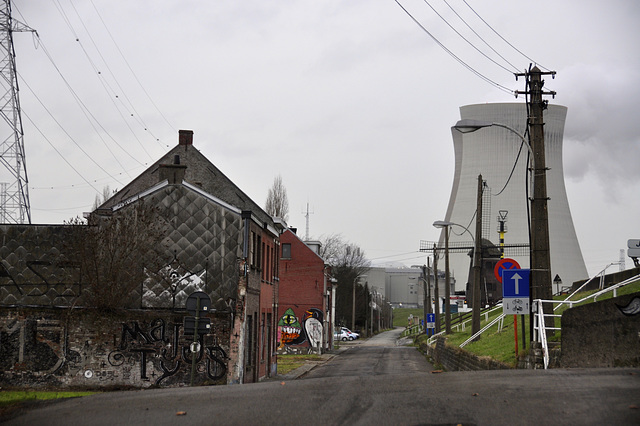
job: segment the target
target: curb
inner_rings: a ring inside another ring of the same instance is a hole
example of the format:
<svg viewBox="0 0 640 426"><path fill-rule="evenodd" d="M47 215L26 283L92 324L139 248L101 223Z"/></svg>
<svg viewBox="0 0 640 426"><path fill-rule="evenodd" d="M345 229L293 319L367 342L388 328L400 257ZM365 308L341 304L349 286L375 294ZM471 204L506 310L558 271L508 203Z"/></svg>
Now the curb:
<svg viewBox="0 0 640 426"><path fill-rule="evenodd" d="M286 374L281 375L277 375L267 380L272 381L280 381L295 380L302 377L317 366L322 365L326 363L350 348L351 347L341 347L332 351L321 355L322 359L321 361L309 361L297 369L293 370Z"/></svg>

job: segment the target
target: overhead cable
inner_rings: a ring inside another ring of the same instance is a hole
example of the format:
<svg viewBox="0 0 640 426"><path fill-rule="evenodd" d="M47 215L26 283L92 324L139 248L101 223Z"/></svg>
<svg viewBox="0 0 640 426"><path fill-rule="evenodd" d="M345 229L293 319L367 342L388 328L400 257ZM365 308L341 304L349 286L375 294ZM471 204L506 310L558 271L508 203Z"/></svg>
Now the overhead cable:
<svg viewBox="0 0 640 426"><path fill-rule="evenodd" d="M482 74L469 65L450 50L445 46L418 21L398 0L394 0L397 5L437 44L447 53L458 62L474 74L486 82L492 85L506 93L513 94L513 91L507 87L495 82Z"/></svg>
<svg viewBox="0 0 640 426"><path fill-rule="evenodd" d="M475 50L487 59L499 67L510 73L513 71L500 64L497 62L482 51L463 35L452 25L426 0L423 0L425 4L427 4L438 17L450 28L460 37ZM515 67L513 67L516 72L519 70Z"/></svg>
<svg viewBox="0 0 640 426"><path fill-rule="evenodd" d="M546 68L529 57L513 45L501 35L488 23L470 6L466 0L462 0L477 17L493 31L496 35L517 52L530 61L535 63L546 71L550 71L550 69Z"/></svg>

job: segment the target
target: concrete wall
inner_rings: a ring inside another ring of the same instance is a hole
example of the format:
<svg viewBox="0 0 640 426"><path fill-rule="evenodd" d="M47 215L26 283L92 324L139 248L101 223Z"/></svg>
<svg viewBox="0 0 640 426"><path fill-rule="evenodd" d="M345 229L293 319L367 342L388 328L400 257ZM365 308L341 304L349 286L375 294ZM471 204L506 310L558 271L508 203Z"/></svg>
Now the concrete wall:
<svg viewBox="0 0 640 426"><path fill-rule="evenodd" d="M617 367L640 366L640 292L569 309L562 314L562 354L561 363L563 367Z"/></svg>
<svg viewBox="0 0 640 426"><path fill-rule="evenodd" d="M192 356L189 347L193 338L185 338L182 325L185 314L169 310L139 311L130 310L107 314L85 309L1 308L0 313L0 387L114 388L146 388L154 385L172 387L190 385ZM229 342L230 314L210 315L213 331L199 340L202 344L196 355L197 366L194 383L199 384L227 384L228 344L218 342Z"/></svg>

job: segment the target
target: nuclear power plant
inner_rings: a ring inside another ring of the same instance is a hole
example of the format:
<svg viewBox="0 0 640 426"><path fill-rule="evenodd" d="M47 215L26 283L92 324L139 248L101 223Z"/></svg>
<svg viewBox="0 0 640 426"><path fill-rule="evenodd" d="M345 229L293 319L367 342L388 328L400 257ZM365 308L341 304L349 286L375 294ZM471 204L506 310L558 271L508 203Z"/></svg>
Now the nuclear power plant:
<svg viewBox="0 0 640 426"><path fill-rule="evenodd" d="M492 247L483 249L483 277L488 278L494 271L488 271L487 257L500 259L500 221L504 232L504 257L515 259L523 270L529 267L529 256L528 197L532 196L527 160L529 152L527 146L522 144L522 139L511 130L496 125L482 128L465 134L452 126L452 133L455 155L455 171L450 199L444 220L458 225L449 225L449 247L473 247L478 189L478 175L482 175L484 186L482 200L482 229L483 245ZM567 107L550 104L544 112L544 127L548 205L549 245L551 264L552 290L554 294L578 280L589 278L577 238L568 202L564 181L562 153L562 144ZM523 103L471 104L460 108L461 120L475 120L509 126L524 137L527 126L527 105ZM450 269L456 280L456 291L467 290L466 284L472 282L470 252L461 249L450 251ZM491 288L490 279L482 279L482 294L493 294L494 299L501 299L501 289ZM444 247L444 233L447 228L443 228L438 246ZM444 266L444 261L440 260L439 269Z"/></svg>

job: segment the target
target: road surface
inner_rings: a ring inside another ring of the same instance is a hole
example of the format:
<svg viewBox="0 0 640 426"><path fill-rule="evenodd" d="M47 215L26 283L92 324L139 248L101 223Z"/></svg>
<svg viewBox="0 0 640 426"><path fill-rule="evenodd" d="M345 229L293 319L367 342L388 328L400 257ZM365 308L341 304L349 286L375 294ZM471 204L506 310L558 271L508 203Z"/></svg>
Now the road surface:
<svg viewBox="0 0 640 426"><path fill-rule="evenodd" d="M162 389L107 393L60 402L27 412L18 417L8 420L7 425L248 425L420 425L439 424L488 425L603 425L640 425L640 369L594 369L522 370L434 373L416 349L396 345L394 331L376 338L347 345L348 349L324 365L318 367L298 380L274 381L245 385Z"/></svg>

